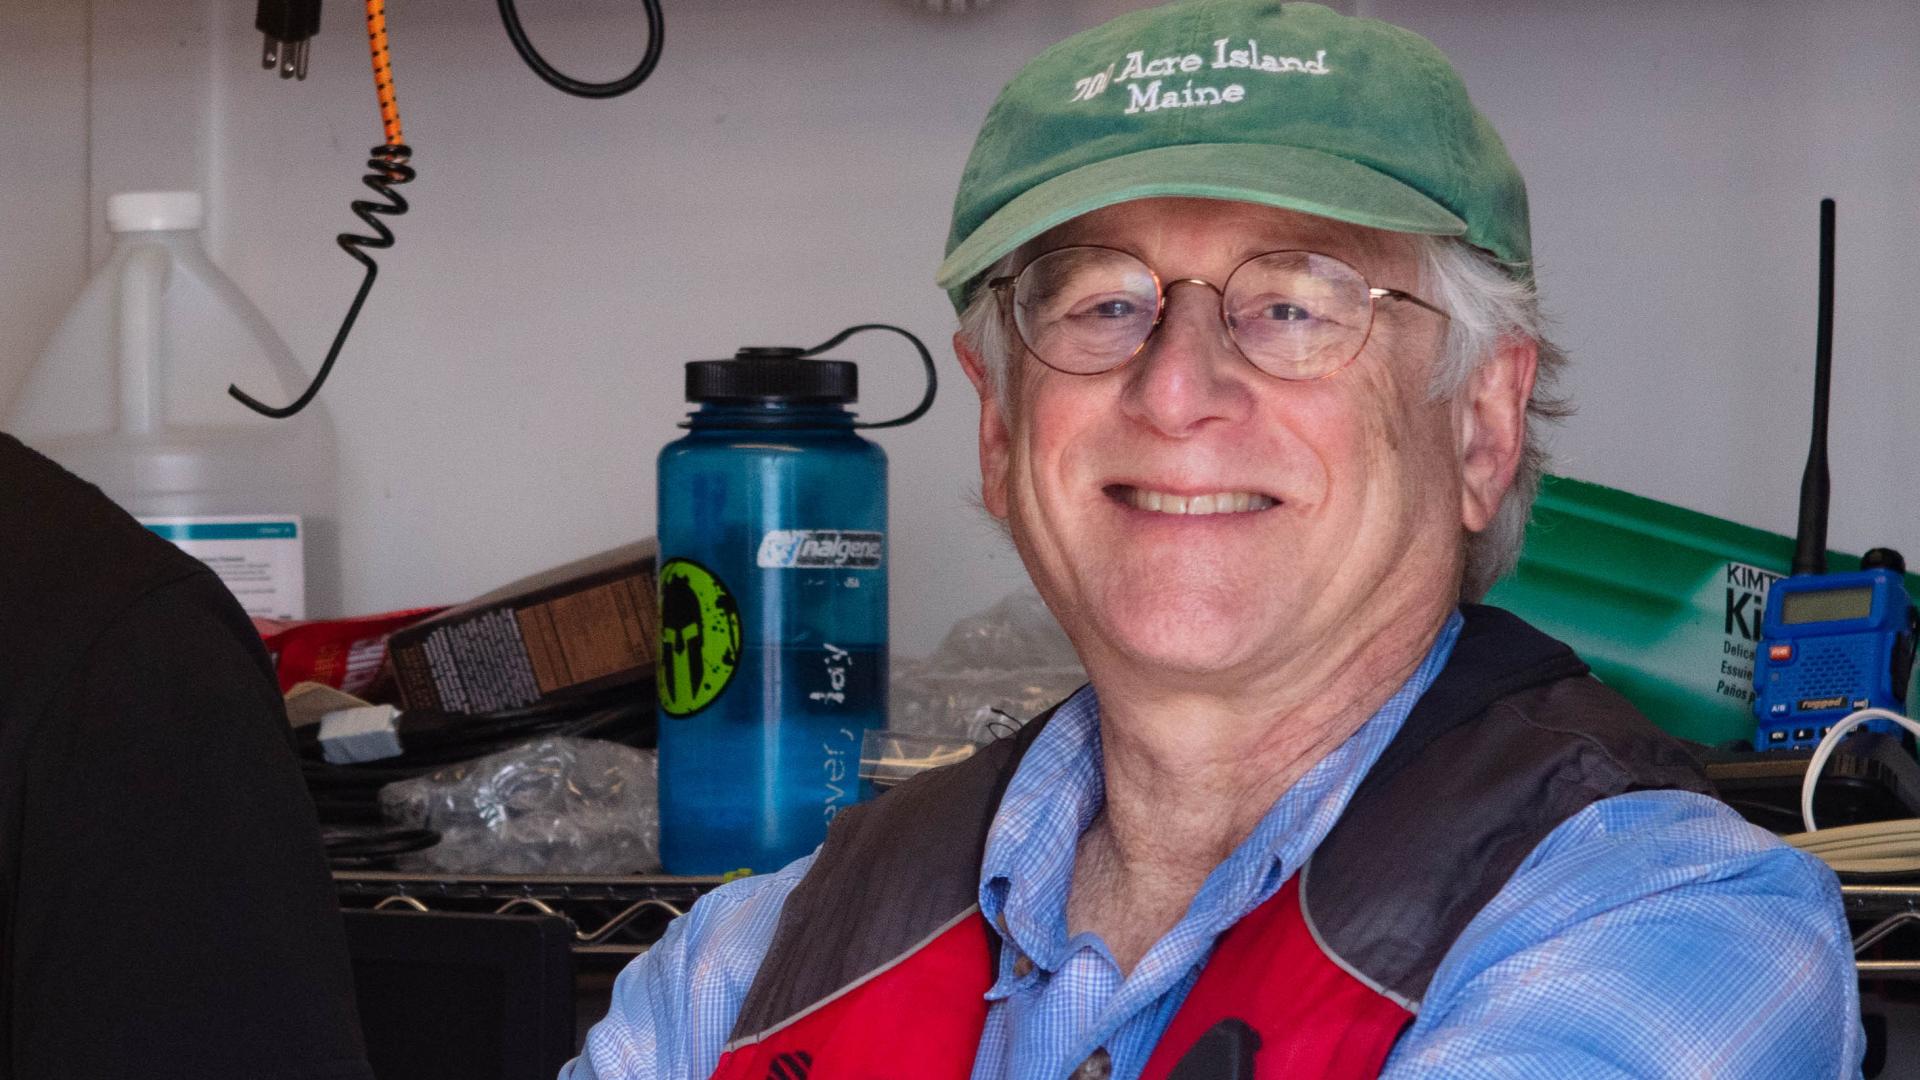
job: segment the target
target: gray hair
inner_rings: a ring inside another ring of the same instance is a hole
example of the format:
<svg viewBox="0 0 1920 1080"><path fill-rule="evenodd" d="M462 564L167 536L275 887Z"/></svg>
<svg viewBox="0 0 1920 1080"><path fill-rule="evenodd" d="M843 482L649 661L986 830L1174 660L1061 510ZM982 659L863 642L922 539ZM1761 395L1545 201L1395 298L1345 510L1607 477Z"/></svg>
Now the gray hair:
<svg viewBox="0 0 1920 1080"><path fill-rule="evenodd" d="M1431 392L1437 401L1459 395L1504 338L1521 338L1535 343L1538 354L1536 381L1529 401L1521 460L1513 482L1488 528L1466 537L1461 601L1477 601L1516 564L1535 497L1548 464L1543 425L1568 415L1572 409L1554 390L1567 356L1545 335L1548 327L1533 279L1514 273L1497 259L1457 238L1417 236L1421 296L1452 315L1446 339L1433 375ZM1017 340L992 290L977 288L960 316L960 337L982 361L1003 409L1010 404L1007 373ZM1024 250L1009 254L976 279L982 282L1014 273L1027 256Z"/></svg>

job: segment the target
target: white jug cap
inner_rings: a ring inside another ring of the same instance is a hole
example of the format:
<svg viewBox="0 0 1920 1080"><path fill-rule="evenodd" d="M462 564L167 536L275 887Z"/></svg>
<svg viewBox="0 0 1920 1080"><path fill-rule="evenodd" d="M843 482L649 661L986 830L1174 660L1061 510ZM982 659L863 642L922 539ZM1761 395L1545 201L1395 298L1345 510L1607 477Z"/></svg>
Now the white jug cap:
<svg viewBox="0 0 1920 1080"><path fill-rule="evenodd" d="M197 229L204 224L204 201L200 193L191 191L120 192L109 197L107 205L108 228L114 232L159 231Z"/></svg>

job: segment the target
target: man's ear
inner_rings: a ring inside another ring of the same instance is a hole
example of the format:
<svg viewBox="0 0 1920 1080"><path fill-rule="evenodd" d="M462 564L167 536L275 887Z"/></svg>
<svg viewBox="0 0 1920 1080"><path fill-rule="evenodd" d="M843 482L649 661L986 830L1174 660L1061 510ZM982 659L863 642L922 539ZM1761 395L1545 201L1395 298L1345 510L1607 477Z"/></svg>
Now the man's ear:
<svg viewBox="0 0 1920 1080"><path fill-rule="evenodd" d="M979 451L981 474L981 499L984 506L994 517L1005 520L1008 510L1007 495L1011 437L1007 418L983 360L968 345L961 334L955 333L953 340L955 354L980 398Z"/></svg>
<svg viewBox="0 0 1920 1080"><path fill-rule="evenodd" d="M1462 521L1465 528L1476 533L1488 528L1519 468L1525 444L1527 408L1536 377L1538 353L1536 342L1523 337L1507 337L1500 340L1494 352L1472 376L1457 409L1458 451L1462 482Z"/></svg>

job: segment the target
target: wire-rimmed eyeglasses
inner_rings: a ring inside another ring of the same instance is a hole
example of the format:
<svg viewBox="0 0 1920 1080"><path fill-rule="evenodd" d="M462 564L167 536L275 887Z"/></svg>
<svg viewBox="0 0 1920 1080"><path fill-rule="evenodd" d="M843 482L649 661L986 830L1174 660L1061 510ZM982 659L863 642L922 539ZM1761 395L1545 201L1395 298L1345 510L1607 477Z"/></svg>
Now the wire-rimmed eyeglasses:
<svg viewBox="0 0 1920 1080"><path fill-rule="evenodd" d="M1449 319L1447 312L1403 290L1371 287L1359 271L1333 256L1297 249L1256 254L1235 267L1221 287L1194 277L1162 283L1151 267L1131 253L1103 246L1083 245L1060 248L1038 255L1017 274L990 280L986 286L1011 301L1014 327L1027 348L1046 365L1064 373L1093 375L1114 369L1138 355L1165 318L1168 293L1179 284L1195 284L1214 290L1220 297L1219 314L1234 346L1257 369L1284 380L1323 378L1343 368L1363 350L1371 331L1376 300L1401 299Z"/></svg>

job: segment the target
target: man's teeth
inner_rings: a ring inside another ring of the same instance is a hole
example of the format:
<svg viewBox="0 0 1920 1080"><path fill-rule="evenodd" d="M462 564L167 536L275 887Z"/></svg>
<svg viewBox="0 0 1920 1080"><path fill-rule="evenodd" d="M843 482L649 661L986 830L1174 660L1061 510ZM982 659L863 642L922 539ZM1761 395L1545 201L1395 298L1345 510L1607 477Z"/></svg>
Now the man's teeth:
<svg viewBox="0 0 1920 1080"><path fill-rule="evenodd" d="M1152 512L1195 516L1264 510L1275 505L1275 500L1263 494L1244 492L1225 492L1186 496L1135 488L1127 490L1126 500L1132 507Z"/></svg>

